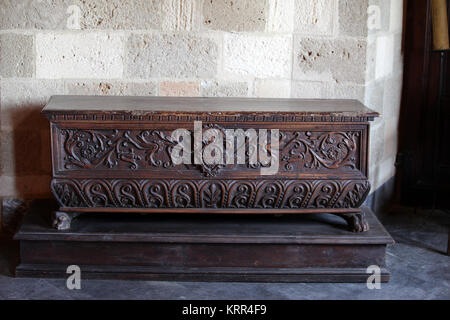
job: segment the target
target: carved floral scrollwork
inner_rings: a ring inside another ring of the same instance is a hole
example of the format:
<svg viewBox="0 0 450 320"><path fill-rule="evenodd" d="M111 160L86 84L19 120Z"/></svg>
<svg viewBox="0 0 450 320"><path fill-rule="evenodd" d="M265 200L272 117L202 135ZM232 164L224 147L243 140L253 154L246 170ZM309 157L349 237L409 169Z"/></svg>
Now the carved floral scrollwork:
<svg viewBox="0 0 450 320"><path fill-rule="evenodd" d="M151 208L163 208L169 206L169 200L168 198L169 194L167 185L163 182L157 181L148 181L142 184L142 188L143 200L145 201L144 206Z"/></svg>
<svg viewBox="0 0 450 320"><path fill-rule="evenodd" d="M122 164L126 164L128 169L138 169L142 160L152 167L166 167L173 166L170 155L171 149L176 144L170 136L166 136L163 132L156 130L133 131L129 130L96 130L62 129L61 134L65 137L64 144L64 169L71 169L75 168L90 169L103 166L107 168L114 168L118 167Z"/></svg>
<svg viewBox="0 0 450 320"><path fill-rule="evenodd" d="M181 181L175 183L171 190L169 195L173 203L173 207L178 208L193 208L197 207L198 186L193 183L189 181Z"/></svg>
<svg viewBox="0 0 450 320"><path fill-rule="evenodd" d="M304 132L295 132L287 137L281 152L281 160L285 162L285 168L292 171L294 162L301 162L305 168L318 169L322 167L330 169L335 169L345 167L356 168L356 159L357 143L360 133L356 131L354 132L313 132L308 131Z"/></svg>
<svg viewBox="0 0 450 320"><path fill-rule="evenodd" d="M116 203L111 193L111 189L108 184L104 181L98 180L92 180L84 184L83 190L85 197L93 207L102 206L106 207L117 204Z"/></svg>
<svg viewBox="0 0 450 320"><path fill-rule="evenodd" d="M250 181L236 181L230 184L228 195L228 201L227 206L231 208L247 208L252 207L255 191L256 187L254 182Z"/></svg>
<svg viewBox="0 0 450 320"><path fill-rule="evenodd" d="M114 195L114 199L118 206L123 207L127 207L132 208L144 206L145 204L141 196L140 185L136 181L130 180L117 180L112 184L112 188Z"/></svg>
<svg viewBox="0 0 450 320"><path fill-rule="evenodd" d="M175 167L171 157L171 151L177 143L172 138L169 133L157 130L125 130L61 129L63 149L63 169L128 169L136 170L143 169ZM284 171L315 171L323 169L339 169L343 168L358 169L358 152L360 141L360 131L331 132L315 131L290 131L279 133L279 170ZM227 166L223 164L203 164L185 165L185 169L197 168L206 176L217 176L221 170ZM269 166L258 161L252 164L248 161L250 156L258 151L256 146L249 145L247 138L246 143L246 160L248 169L256 169ZM215 125L204 125L203 129L215 129L224 134L225 129L220 126ZM210 145L211 141L204 139L201 143L202 149ZM223 145L223 150L228 153L225 139Z"/></svg>
<svg viewBox="0 0 450 320"><path fill-rule="evenodd" d="M279 206L278 204L280 199L283 195L284 187L282 181L266 181L259 185L257 189L255 203L253 207L266 209L271 208L278 208Z"/></svg>
<svg viewBox="0 0 450 320"><path fill-rule="evenodd" d="M370 188L369 182L365 180L263 180L257 181L243 180L170 180L104 179L53 179L51 187L54 195L62 207L85 208L95 208L99 207L118 208L229 208L294 209L358 208L365 199Z"/></svg>
<svg viewBox="0 0 450 320"><path fill-rule="evenodd" d="M282 207L287 207L296 209L306 207L305 202L309 201L308 195L311 195L311 191L313 187L309 181L301 181L297 182L291 183L288 187L286 191L287 196L285 197L283 202Z"/></svg>

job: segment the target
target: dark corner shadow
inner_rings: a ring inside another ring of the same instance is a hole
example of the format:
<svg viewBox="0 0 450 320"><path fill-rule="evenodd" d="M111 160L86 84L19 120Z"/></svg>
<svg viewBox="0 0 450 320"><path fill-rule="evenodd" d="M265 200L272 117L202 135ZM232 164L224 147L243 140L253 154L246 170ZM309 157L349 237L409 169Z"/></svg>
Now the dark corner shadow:
<svg viewBox="0 0 450 320"><path fill-rule="evenodd" d="M405 229L406 225L408 225L408 229L413 230L415 229L425 221L427 224L446 228L450 231L450 219L448 214L443 213L434 214L426 213L432 209L427 210L423 213L415 213L413 208L403 208L403 211L393 209L390 216L384 216L382 220L385 225L387 230L389 231L396 242L412 246L440 254L448 255L448 248L443 250L439 250L423 241L412 239L409 234ZM393 230L399 226L404 226L400 231Z"/></svg>
<svg viewBox="0 0 450 320"><path fill-rule="evenodd" d="M19 241L14 239L23 222L30 217L25 217L28 212L35 210L38 208L45 208L49 215L44 215L42 223L44 227L51 225L50 212L57 208L57 202L53 199L43 199L25 200L11 199L3 203L3 211L9 218L2 234L0 234L0 275L15 277L15 269L20 261Z"/></svg>
<svg viewBox="0 0 450 320"><path fill-rule="evenodd" d="M419 248L443 255L448 255L446 250L439 250L423 243L419 241L410 239L404 236L400 236L397 234L393 234L391 233L392 236L396 242L396 243L400 243L413 246L417 248Z"/></svg>
<svg viewBox="0 0 450 320"><path fill-rule="evenodd" d="M20 199L28 199L50 197L50 188L49 184L51 172L49 123L45 117L40 114L44 104L30 104L11 111L11 117L13 125L12 137L14 154L10 155L13 157L14 170L11 174L15 177L15 198ZM25 177L42 177L42 179L28 179ZM45 176L47 176L48 180L44 180Z"/></svg>
<svg viewBox="0 0 450 320"><path fill-rule="evenodd" d="M24 216L27 212L32 199L50 197L49 178L45 180L45 176L50 177L51 168L50 153L50 138L48 133L49 129L48 121L40 113L45 104L27 104L8 111L8 115L11 126L10 136L6 136L3 143L8 144L10 152L8 162L3 164L2 175L13 177L13 186L8 187L15 191L13 195L5 196L1 203L2 209L2 234L0 234L0 275L13 276L15 267L19 259L19 246L18 241L11 240L20 226ZM33 179L28 177L39 177Z"/></svg>
<svg viewBox="0 0 450 320"><path fill-rule="evenodd" d="M0 276L13 277L15 276L15 269L18 264L20 259L19 254L19 242L3 237L5 238L0 238Z"/></svg>

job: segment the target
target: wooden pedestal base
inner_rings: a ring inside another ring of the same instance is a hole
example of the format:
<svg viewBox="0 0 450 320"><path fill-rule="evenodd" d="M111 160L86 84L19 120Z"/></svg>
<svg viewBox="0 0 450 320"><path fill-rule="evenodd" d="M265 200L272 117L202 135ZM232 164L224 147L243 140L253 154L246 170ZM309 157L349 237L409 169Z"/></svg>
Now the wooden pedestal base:
<svg viewBox="0 0 450 320"><path fill-rule="evenodd" d="M254 216L237 215L219 216L151 214L137 217L133 214L83 214L73 221L70 231L56 230L50 227L49 221L52 209L47 206L34 206L14 238L20 241L20 263L16 270L16 276L45 277L67 277L66 270L69 265L80 265L82 278L107 278L163 280L210 281L300 282L365 282L369 276L366 272L367 266L376 265L381 268L381 282L389 281L389 274L385 267L386 246L394 242L370 209L363 208L371 228L368 232L356 233L348 231L345 221L341 217L325 214L294 216Z"/></svg>

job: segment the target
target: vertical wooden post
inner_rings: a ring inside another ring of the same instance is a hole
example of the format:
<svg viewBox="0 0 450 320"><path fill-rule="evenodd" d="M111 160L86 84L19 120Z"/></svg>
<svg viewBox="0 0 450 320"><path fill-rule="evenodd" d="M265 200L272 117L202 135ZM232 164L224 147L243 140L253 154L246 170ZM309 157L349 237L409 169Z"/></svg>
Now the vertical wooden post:
<svg viewBox="0 0 450 320"><path fill-rule="evenodd" d="M446 0L431 0L432 15L433 37L433 50L450 50L449 43L448 24L447 7Z"/></svg>

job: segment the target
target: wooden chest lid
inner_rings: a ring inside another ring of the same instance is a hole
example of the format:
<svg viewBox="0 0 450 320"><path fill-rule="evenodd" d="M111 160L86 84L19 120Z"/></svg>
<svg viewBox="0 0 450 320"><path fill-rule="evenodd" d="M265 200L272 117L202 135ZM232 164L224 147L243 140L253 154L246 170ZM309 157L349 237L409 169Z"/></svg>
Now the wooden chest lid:
<svg viewBox="0 0 450 320"><path fill-rule="evenodd" d="M189 97L146 97L124 96L86 96L60 95L52 97L41 112L51 120L105 120L162 121L166 120L175 121L209 120L214 121L255 121L259 122L302 121L309 121L356 122L372 120L380 114L366 107L360 102L356 100L316 99L221 98ZM205 116L211 119L204 119Z"/></svg>

